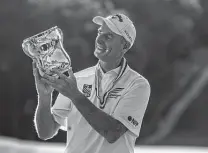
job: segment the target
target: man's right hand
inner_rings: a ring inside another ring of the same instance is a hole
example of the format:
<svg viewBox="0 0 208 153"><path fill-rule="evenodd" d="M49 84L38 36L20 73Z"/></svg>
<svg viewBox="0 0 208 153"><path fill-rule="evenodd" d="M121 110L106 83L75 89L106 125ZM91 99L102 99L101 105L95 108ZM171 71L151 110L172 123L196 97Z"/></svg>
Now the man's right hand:
<svg viewBox="0 0 208 153"><path fill-rule="evenodd" d="M32 67L33 65L33 73L35 80L36 89L39 95L43 94L46 95L51 95L54 89L42 79L40 78L42 78L39 72L39 69L37 68L36 61L33 60Z"/></svg>

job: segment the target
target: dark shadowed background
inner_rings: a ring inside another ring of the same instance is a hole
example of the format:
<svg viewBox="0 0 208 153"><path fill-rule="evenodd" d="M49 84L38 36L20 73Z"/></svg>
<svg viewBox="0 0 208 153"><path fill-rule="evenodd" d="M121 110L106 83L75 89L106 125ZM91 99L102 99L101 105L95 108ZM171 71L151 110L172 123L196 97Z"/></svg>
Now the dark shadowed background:
<svg viewBox="0 0 208 153"><path fill-rule="evenodd" d="M129 64L132 68L146 77L150 82L152 89L151 98L144 119L140 136L137 140L136 144L151 145L185 145L208 146L208 102L208 60L208 0L1 0L0 3L0 135L5 136L14 137L20 139L41 141L37 136L34 127L33 121L34 113L37 103L37 96L31 66L32 60L23 53L21 46L23 39L50 28L56 25L60 27L64 34L64 47L70 56L72 61L72 67L75 72L96 64L97 60L93 55L95 38L97 33L97 26L90 21L96 15L101 15L105 16L115 12L121 12L128 15L133 21L137 30L137 36L135 44L126 55ZM65 142L66 138L65 132L60 131L59 134L47 142Z"/></svg>

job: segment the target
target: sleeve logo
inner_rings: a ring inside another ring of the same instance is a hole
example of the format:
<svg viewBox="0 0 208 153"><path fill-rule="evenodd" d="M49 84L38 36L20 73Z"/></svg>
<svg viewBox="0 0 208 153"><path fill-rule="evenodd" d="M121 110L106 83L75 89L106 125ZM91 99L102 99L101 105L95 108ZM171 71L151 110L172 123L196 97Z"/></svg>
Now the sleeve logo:
<svg viewBox="0 0 208 153"><path fill-rule="evenodd" d="M92 86L93 85L84 84L83 87L82 91L83 93L86 97L90 97L91 96Z"/></svg>
<svg viewBox="0 0 208 153"><path fill-rule="evenodd" d="M131 116L128 116L128 121L135 126L138 126L138 122Z"/></svg>

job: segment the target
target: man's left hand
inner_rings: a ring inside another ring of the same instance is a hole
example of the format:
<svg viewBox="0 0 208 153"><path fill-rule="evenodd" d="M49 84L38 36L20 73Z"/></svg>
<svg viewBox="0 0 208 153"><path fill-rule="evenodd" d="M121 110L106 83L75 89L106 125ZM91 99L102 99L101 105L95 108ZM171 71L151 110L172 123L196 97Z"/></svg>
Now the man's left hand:
<svg viewBox="0 0 208 153"><path fill-rule="evenodd" d="M57 78L57 79L46 74L44 74L43 78L45 82L46 82L50 85L60 93L65 96L71 99L71 100L74 99L80 95L81 93L78 88L77 86L77 82L72 70L71 68L68 72L69 74L68 78L66 75L65 75L59 72L54 70L53 72L59 76L59 78Z"/></svg>

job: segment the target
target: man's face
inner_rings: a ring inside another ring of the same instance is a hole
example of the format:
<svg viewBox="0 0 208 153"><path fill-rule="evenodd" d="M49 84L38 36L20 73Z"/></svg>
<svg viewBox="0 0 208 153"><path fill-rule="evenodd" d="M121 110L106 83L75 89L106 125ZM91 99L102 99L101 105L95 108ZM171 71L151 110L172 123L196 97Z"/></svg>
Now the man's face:
<svg viewBox="0 0 208 153"><path fill-rule="evenodd" d="M121 39L122 41L122 36L115 34L117 33L112 32L110 28L103 22L103 24L98 30L98 34L96 38L95 44L95 48L94 55L100 60L106 62L112 62L117 60L123 57L123 47Z"/></svg>

